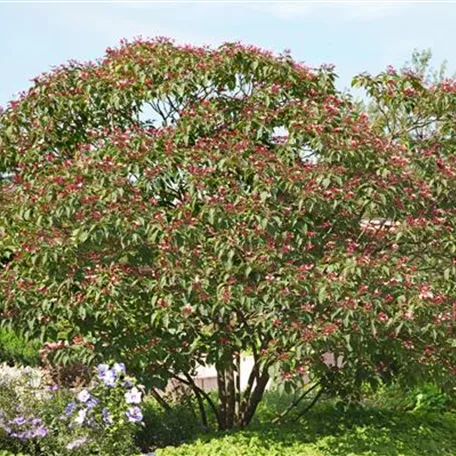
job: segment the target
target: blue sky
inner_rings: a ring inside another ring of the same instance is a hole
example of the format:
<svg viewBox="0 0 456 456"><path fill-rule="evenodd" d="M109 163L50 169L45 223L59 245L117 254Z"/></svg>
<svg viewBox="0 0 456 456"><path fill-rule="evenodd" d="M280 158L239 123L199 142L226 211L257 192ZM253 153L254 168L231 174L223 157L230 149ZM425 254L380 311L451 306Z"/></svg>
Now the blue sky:
<svg viewBox="0 0 456 456"><path fill-rule="evenodd" d="M425 3L372 1L346 2L296 2L278 1L274 3L245 2L227 3L221 1L181 3L136 3L130 0L123 3L67 3L63 1L51 3L4 3L0 1L0 66L1 70L0 105L5 105L15 93L28 87L30 78L70 59L87 60L102 56L106 47L116 45L122 37L131 38L140 35L147 37L162 35L174 38L179 42L216 45L226 41L240 41L277 51L290 49L295 58L312 66L328 63L336 64L340 88L348 87L352 76L363 71L378 72L389 64L401 66L415 48L432 48L436 65L447 58L450 72L456 71L456 28L454 24L456 16L456 3L432 1Z"/></svg>

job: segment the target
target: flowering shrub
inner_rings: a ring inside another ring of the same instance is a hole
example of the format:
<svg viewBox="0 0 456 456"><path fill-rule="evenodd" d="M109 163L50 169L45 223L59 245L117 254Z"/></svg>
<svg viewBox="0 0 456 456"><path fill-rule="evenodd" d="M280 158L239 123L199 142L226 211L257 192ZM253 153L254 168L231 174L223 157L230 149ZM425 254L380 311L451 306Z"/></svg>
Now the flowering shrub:
<svg viewBox="0 0 456 456"><path fill-rule="evenodd" d="M135 424L142 423L142 413L139 405L142 399L142 393L131 377L127 377L124 364L116 363L111 366L102 363L97 367L95 378L90 388L80 390L76 395L75 399L67 404L61 419L72 431L72 438L66 445L67 450L74 450L81 447L81 454L85 454L89 451L105 454L127 451L133 447L132 439Z"/></svg>
<svg viewBox="0 0 456 456"><path fill-rule="evenodd" d="M5 364L0 364L0 389L4 391L7 389L12 389L19 400L20 401L23 394L28 391L33 391L35 395L40 395L44 389L45 386L51 382L46 372L41 369L27 366L10 366L4 363Z"/></svg>
<svg viewBox="0 0 456 456"><path fill-rule="evenodd" d="M99 365L91 386L83 390L62 391L52 387L45 387L41 382L41 373L28 369L9 369L10 375L3 375L9 382L3 381L4 388L0 392L0 428L6 436L6 444L8 448L25 451L30 454L63 455L67 454L78 455L99 454L97 455L133 454L135 449L133 438L136 425L142 422L142 412L139 406L142 400L142 392L131 377L126 376L124 364L116 363L111 367L105 364ZM21 394L19 402L13 400L13 394L8 396L5 384L15 395L17 390ZM22 384L21 389L11 390L11 385ZM32 376L33 382L24 381L24 376L28 380Z"/></svg>
<svg viewBox="0 0 456 456"><path fill-rule="evenodd" d="M390 114L373 125L371 119L335 88L333 67L308 68L285 54L277 56L254 47L231 42L216 49L177 46L167 40L138 40L107 51L101 61L86 63L72 62L36 79L30 90L9 104L0 116L0 172L10 173L0 195L1 252L11 252L0 271L0 317L12 327L26 327L53 343L53 359L65 359L74 353L123 359L151 383L162 387L170 377L187 385L194 393L204 422L207 402L221 430L250 423L274 369L284 384L297 385L309 375L319 387L343 395L360 390L361 383L428 378L448 388L455 381L456 243L456 169L454 134L456 85L450 80L429 88L418 76L386 72L375 78L359 77L357 82L379 99L381 110ZM191 378L199 362L216 365L219 399L215 403ZM255 362L243 393L237 380L237 362L244 351L251 352ZM434 121L422 141L415 120ZM154 122L144 120L143 107L150 106L156 114ZM90 413L78 403L78 418L85 424ZM132 403L126 420L139 420L139 412ZM402 119L399 130L383 128L395 118ZM327 362L329 353L342 362Z"/></svg>
<svg viewBox="0 0 456 456"><path fill-rule="evenodd" d="M0 367L0 440L15 440L17 444L12 444L13 450L25 446L33 446L49 434L49 428L39 415L45 403L51 399L52 393L48 387L50 380L46 373L40 369L28 367L11 367L3 363Z"/></svg>

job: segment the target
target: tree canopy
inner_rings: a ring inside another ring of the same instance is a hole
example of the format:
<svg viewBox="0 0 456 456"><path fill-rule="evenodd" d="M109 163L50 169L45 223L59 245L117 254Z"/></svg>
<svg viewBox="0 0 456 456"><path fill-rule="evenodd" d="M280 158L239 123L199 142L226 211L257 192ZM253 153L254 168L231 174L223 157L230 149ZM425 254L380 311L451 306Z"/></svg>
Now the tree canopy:
<svg viewBox="0 0 456 456"><path fill-rule="evenodd" d="M54 344L56 360L83 352L89 357L113 357L124 360L154 386L174 377L190 385L201 400L212 400L192 382L191 375L197 364L215 364L218 372L219 404L210 403L222 429L249 423L271 375L278 375L286 385L301 382L304 374L335 392L356 391L364 381L431 378L446 386L453 381L456 367L455 332L455 164L454 121L456 83L447 79L431 86L420 75L390 70L377 76L361 75L356 80L392 118L426 118L432 128L424 138L409 134L408 124L401 124L401 130L387 129L378 116L374 122L334 86L335 73L330 66L312 70L286 54L278 56L256 48L233 43L215 49L179 46L162 39L125 42L96 62L67 64L37 78L32 87L0 115L0 171L2 175L0 249L6 259L0 273L0 310L3 322ZM236 376L236 359L247 350L256 360L246 390L240 393ZM338 363L327 363L327 353L333 354Z"/></svg>

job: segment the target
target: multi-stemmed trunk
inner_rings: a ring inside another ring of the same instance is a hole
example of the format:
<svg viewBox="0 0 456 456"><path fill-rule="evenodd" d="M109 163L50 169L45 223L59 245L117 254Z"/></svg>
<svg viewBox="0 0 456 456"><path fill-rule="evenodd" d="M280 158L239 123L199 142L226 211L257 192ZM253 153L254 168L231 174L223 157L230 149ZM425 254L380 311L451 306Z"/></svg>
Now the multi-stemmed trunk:
<svg viewBox="0 0 456 456"><path fill-rule="evenodd" d="M253 368L248 380L245 390L241 392L240 369L240 356L237 354L233 355L229 361L216 366L217 372L218 394L218 412L217 416L218 426L220 430L244 427L249 424L254 415L259 403L262 399L269 379L269 375L266 368L261 369L258 360L255 360Z"/></svg>
<svg viewBox="0 0 456 456"><path fill-rule="evenodd" d="M209 393L198 386L193 378L187 373L183 376L174 376L178 380L191 388L196 398L203 426L208 429L207 404L215 417L219 431L245 427L250 423L263 396L270 378L267 366L261 366L257 358L255 357L254 365L247 381L247 385L242 392L241 388L240 367L240 355L232 353L222 361L216 363L218 395L218 400L215 402Z"/></svg>

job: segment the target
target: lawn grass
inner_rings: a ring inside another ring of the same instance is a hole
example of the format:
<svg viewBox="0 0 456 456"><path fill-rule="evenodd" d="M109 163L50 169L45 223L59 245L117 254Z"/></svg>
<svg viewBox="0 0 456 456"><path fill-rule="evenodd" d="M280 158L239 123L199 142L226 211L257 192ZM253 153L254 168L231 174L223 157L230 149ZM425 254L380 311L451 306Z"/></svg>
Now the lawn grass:
<svg viewBox="0 0 456 456"><path fill-rule="evenodd" d="M456 413L420 413L389 411L376 408L353 411L345 413L329 405L325 405L309 414L306 418L295 423L283 425L270 425L257 422L246 430L221 434L209 434L177 447L168 447L157 450L157 456L374 456L456 456Z"/></svg>

